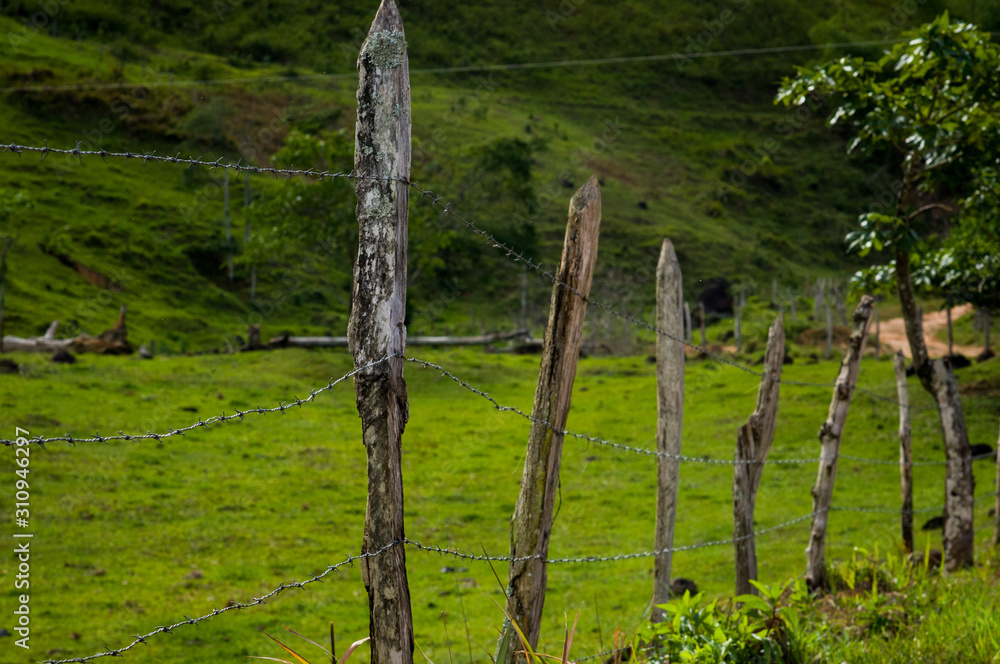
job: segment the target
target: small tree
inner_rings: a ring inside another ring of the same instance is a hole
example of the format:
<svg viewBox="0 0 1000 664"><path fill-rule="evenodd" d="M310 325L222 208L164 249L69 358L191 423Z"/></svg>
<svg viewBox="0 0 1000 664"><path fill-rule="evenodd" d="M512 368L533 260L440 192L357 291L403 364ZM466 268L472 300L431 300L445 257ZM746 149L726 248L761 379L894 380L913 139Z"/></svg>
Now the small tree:
<svg viewBox="0 0 1000 664"><path fill-rule="evenodd" d="M915 296L911 261L931 228L925 222L929 212L943 210L950 214L958 211L946 202L945 196L972 194L976 171L996 163L1000 139L1000 48L989 40L991 36L966 23L952 23L946 13L934 21L904 35L904 40L875 62L850 56L821 66L799 70L797 77L784 80L776 102L799 106L820 100L831 108L830 124L850 125L856 132L847 149L886 155L895 173L891 190L895 196L893 209L870 211L859 216L859 230L849 235L850 248L859 252L890 251L894 259L893 271L915 369L923 387L934 396L942 423L947 459L944 547L948 570L973 564L972 494L973 479L965 424L950 362L929 358Z"/></svg>
<svg viewBox="0 0 1000 664"><path fill-rule="evenodd" d="M4 352L5 320L5 303L8 254L16 245L26 221L23 213L32 206L30 201L23 193L17 193L12 195L0 194L0 353Z"/></svg>

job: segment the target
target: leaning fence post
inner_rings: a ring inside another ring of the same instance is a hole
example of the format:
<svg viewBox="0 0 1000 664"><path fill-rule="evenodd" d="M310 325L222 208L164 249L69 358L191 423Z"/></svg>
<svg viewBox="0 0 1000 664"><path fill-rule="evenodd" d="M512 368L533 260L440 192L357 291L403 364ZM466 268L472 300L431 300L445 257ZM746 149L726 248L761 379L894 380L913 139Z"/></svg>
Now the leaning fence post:
<svg viewBox="0 0 1000 664"><path fill-rule="evenodd" d="M403 23L393 0L383 0L358 57L359 78L354 171L361 176L355 180L360 246L354 272L353 302L348 328L349 344L354 357L356 398L367 456L368 500L362 553L382 553L361 559L362 576L368 592L372 664L412 664L413 626L405 561L403 492L401 462L401 436L408 418L408 399L403 373L406 332L404 321L407 275L407 238L408 184L411 157L410 90Z"/></svg>
<svg viewBox="0 0 1000 664"><path fill-rule="evenodd" d="M563 253L551 299L550 314L544 338L539 380L536 388L531 425L520 492L511 524L511 557L518 559L511 562L509 569L507 617L498 643L496 664L512 664L521 646L510 620L515 620L533 648L538 641L547 580L546 562L554 507L559 488L559 474L563 437L580 350L587 305L597 254L601 209L600 188L596 176L592 176L573 197L570 203Z"/></svg>
<svg viewBox="0 0 1000 664"><path fill-rule="evenodd" d="M900 468L900 472L902 499L901 524L903 543L907 553L911 553L913 549L913 519L912 468L911 430L908 393L905 369L905 358L901 350L894 355L894 366L897 388L897 393L899 412Z"/></svg>
<svg viewBox="0 0 1000 664"><path fill-rule="evenodd" d="M735 560L736 576L736 595L751 593L756 595L756 590L749 581L757 578L757 562L753 529L755 501L763 469L763 463L772 444L776 425L779 391L785 348L783 317L779 314L770 327L761 383L758 393L756 408L746 423L739 428L735 456L733 494Z"/></svg>
<svg viewBox="0 0 1000 664"><path fill-rule="evenodd" d="M814 590L825 586L824 553L828 514L831 503L840 444L850 405L850 401L857 377L861 358L868 336L874 299L869 295L863 295L853 315L853 328L835 385L827 419L821 427L819 433L821 451L816 484L812 490L813 502L812 528L809 543L806 551L808 562L806 581L809 588Z"/></svg>
<svg viewBox="0 0 1000 664"><path fill-rule="evenodd" d="M654 587L652 619L656 623L664 619L665 613L656 607L669 601L673 539L679 479L684 391L684 345L678 342L683 331L682 274L673 246L669 239L663 239L657 271L656 307L657 319L657 360L656 364L658 401L657 450L659 454L657 461L658 488L656 506L655 549L659 551L654 560Z"/></svg>

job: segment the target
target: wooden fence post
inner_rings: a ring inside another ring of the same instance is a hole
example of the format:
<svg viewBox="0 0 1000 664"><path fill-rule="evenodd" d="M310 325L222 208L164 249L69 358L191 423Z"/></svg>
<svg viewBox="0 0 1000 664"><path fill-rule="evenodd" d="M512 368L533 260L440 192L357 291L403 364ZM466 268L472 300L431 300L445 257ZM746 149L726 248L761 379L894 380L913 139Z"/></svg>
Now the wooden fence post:
<svg viewBox="0 0 1000 664"><path fill-rule="evenodd" d="M952 310L950 306L946 307L947 317L947 328L948 350L949 357L954 356L953 347L953 333Z"/></svg>
<svg viewBox="0 0 1000 664"><path fill-rule="evenodd" d="M737 352L742 352L742 316L743 310L741 306L737 305L735 309L734 317L735 337Z"/></svg>
<svg viewBox="0 0 1000 664"><path fill-rule="evenodd" d="M570 203L563 253L552 295L550 313L544 339L539 379L536 389L525 462L520 491L511 525L511 558L531 558L510 563L509 572L507 613L497 650L497 664L512 664L521 646L510 621L515 619L533 648L538 641L547 580L547 555L555 501L558 490L563 436L581 344L587 305L597 254L601 209L600 187L596 176L592 176L573 197Z"/></svg>
<svg viewBox="0 0 1000 664"><path fill-rule="evenodd" d="M796 298L794 290L789 292L790 311L791 321L792 323L796 323L797 321Z"/></svg>
<svg viewBox="0 0 1000 664"><path fill-rule="evenodd" d="M680 338L683 327L683 304L682 273L672 244L669 239L663 239L657 271L657 360L656 364L658 401L657 450L661 455L657 459L657 472L658 482L655 539L655 549L662 552L654 558L654 586L652 620L659 623L666 614L656 607L669 601L672 554L668 549L672 548L676 512L682 438L682 423L684 392L684 347L674 339Z"/></svg>
<svg viewBox="0 0 1000 664"><path fill-rule="evenodd" d="M361 559L362 576L369 596L371 664L412 664L413 627L405 560L401 438L408 416L408 399L403 373L406 332L404 321L407 275L407 240L408 184L397 180L409 178L411 155L410 85L403 23L393 0L383 0L358 57L359 80L354 172L363 176L355 180L359 234L359 250L354 272L353 303L347 332L356 370L389 358L354 375L357 409L362 420L363 442L367 452L368 501L362 552L381 554Z"/></svg>
<svg viewBox="0 0 1000 664"><path fill-rule="evenodd" d="M821 313L824 297L824 291L825 279L821 277L816 280L813 291L814 295L814 321L819 323L821 319Z"/></svg>
<svg viewBox="0 0 1000 664"><path fill-rule="evenodd" d="M228 281L232 284L234 277L234 261L232 245L231 220L230 211L230 187L229 170L225 168L224 175L224 218L225 236L227 247L227 271Z"/></svg>
<svg viewBox="0 0 1000 664"><path fill-rule="evenodd" d="M244 172L244 209L246 217L244 232L244 247L249 244L251 237L251 221L250 214L248 210L252 202L249 172ZM252 264L250 266L250 299L251 303L255 303L256 285L257 279L256 266Z"/></svg>
<svg viewBox="0 0 1000 664"><path fill-rule="evenodd" d="M736 583L735 589L736 595L751 593L757 594L756 589L748 582L757 577L757 564L754 533L754 512L756 496L762 474L764 461L773 441L776 423L780 382L785 351L785 338L782 316L778 315L770 327L761 383L758 394L756 407L746 423L739 428L735 453L733 497Z"/></svg>
<svg viewBox="0 0 1000 664"><path fill-rule="evenodd" d="M873 298L869 295L863 295L853 315L853 328L835 385L827 419L821 427L819 433L821 452L816 484L812 491L813 503L812 530L806 551L808 562L806 581L809 588L813 590L825 587L824 552L829 510L831 503L840 444L860 363L870 326Z"/></svg>
<svg viewBox="0 0 1000 664"><path fill-rule="evenodd" d="M910 554L913 550L913 515L911 431L908 392L905 369L905 358L901 350L894 355L894 366L897 388L897 393L899 412L900 469L902 501L901 522L902 538L906 552Z"/></svg>
<svg viewBox="0 0 1000 664"><path fill-rule="evenodd" d="M826 306L826 344L825 359L829 360L832 356L833 335L832 310L831 298L827 297L825 302Z"/></svg>
<svg viewBox="0 0 1000 664"><path fill-rule="evenodd" d="M873 305L873 312L875 325L874 344L874 356L876 361L880 360L880 320L878 306Z"/></svg>

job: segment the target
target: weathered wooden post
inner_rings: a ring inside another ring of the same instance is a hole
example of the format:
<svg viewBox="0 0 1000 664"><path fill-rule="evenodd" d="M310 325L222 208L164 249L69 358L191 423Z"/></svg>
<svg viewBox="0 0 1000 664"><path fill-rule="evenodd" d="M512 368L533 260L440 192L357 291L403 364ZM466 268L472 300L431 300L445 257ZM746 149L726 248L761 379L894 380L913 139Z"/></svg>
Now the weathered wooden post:
<svg viewBox="0 0 1000 664"><path fill-rule="evenodd" d="M407 275L407 240L408 184L411 157L410 91L406 45L402 21L393 0L383 0L358 57L359 81L354 170L359 230L359 250L354 272L353 303L347 332L356 370L368 366L354 376L357 407L362 420L363 440L367 453L368 502L362 551L367 554L382 553L361 560L362 576L369 596L371 664L412 664L413 627L404 551L404 511L401 460L401 436L408 418L408 399L403 373L406 332L404 321ZM389 358L373 367L368 365Z"/></svg>
<svg viewBox="0 0 1000 664"><path fill-rule="evenodd" d="M706 318L706 312L704 302L699 302L698 304L700 320L701 348L702 352L707 352Z"/></svg>
<svg viewBox="0 0 1000 664"><path fill-rule="evenodd" d="M876 361L880 360L880 323L879 312L877 306L873 305L873 312L875 325L874 344L874 356Z"/></svg>
<svg viewBox="0 0 1000 664"><path fill-rule="evenodd" d="M249 172L244 172L244 210L246 218L244 232L244 248L248 245L251 239L251 222L250 213L248 209L251 205L252 201L250 181L250 176ZM256 284L257 280L256 265L250 264L250 299L251 303L255 303Z"/></svg>
<svg viewBox="0 0 1000 664"><path fill-rule="evenodd" d="M685 301L684 304L685 338L685 339L688 344L692 343L693 338L692 319L689 303Z"/></svg>
<svg viewBox="0 0 1000 664"><path fill-rule="evenodd" d="M736 595L751 593L757 594L756 589L748 582L757 577L757 564L754 533L754 514L756 495L759 486L765 459L773 441L776 423L780 382L785 350L785 337L782 317L778 315L770 327L761 383L758 394L756 407L746 423L739 428L735 454L733 496L736 584L735 589Z"/></svg>
<svg viewBox="0 0 1000 664"><path fill-rule="evenodd" d="M682 274L672 243L664 238L657 270L656 308L657 350L657 451L661 454L657 459L658 483L655 540L655 549L661 552L654 558L654 586L652 620L657 623L665 617L664 612L656 607L669 601L672 554L673 539L679 479L684 391L684 346L676 341L683 329Z"/></svg>
<svg viewBox="0 0 1000 664"><path fill-rule="evenodd" d="M596 176L592 176L573 197L570 203L563 253L551 299L550 315L544 338L540 372L532 413L533 421L530 431L520 492L511 524L511 558L531 558L510 562L507 613L497 650L497 664L512 664L521 647L510 620L516 620L533 648L538 642L547 581L547 557L555 500L558 492L563 436L582 339L583 326L597 254L601 209L600 189Z"/></svg>
<svg viewBox="0 0 1000 664"><path fill-rule="evenodd" d="M870 295L864 295L853 315L853 328L835 385L827 419L821 427L819 433L821 451L816 486L812 489L813 503L812 527L809 544L806 550L808 562L806 581L811 590L825 587L824 552L829 510L831 503L840 444L862 355L869 331L873 299Z"/></svg>
<svg viewBox="0 0 1000 664"><path fill-rule="evenodd" d="M825 279L821 277L816 280L813 291L814 295L814 320L818 323L821 319L821 313L824 297L824 289Z"/></svg>
<svg viewBox="0 0 1000 664"><path fill-rule="evenodd" d="M901 490L902 496L901 526L903 542L907 553L911 553L913 549L913 515L911 431L908 392L905 369L905 358L901 350L894 355L894 366L897 388L897 395L899 411L900 467Z"/></svg>
<svg viewBox="0 0 1000 664"><path fill-rule="evenodd" d="M792 323L796 323L797 321L796 298L794 290L789 292L790 311L791 321Z"/></svg>

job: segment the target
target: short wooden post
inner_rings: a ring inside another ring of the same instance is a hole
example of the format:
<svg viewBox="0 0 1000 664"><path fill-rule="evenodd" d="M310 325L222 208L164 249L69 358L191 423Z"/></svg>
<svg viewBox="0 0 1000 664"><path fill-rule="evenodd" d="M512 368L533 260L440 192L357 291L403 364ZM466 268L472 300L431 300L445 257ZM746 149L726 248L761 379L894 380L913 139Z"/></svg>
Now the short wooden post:
<svg viewBox="0 0 1000 664"><path fill-rule="evenodd" d="M832 307L830 298L826 298L826 344L825 359L829 360L832 356L833 335L832 312Z"/></svg>
<svg viewBox="0 0 1000 664"><path fill-rule="evenodd" d="M699 302L698 304L700 320L701 348L702 352L707 352L706 320L706 312L704 302Z"/></svg>
<svg viewBox="0 0 1000 664"><path fill-rule="evenodd" d="M901 350L894 355L894 366L897 388L897 395L899 411L900 469L901 490L902 498L901 527L903 543L907 553L913 552L913 515L911 431L908 392L905 369L905 358Z"/></svg>
<svg viewBox="0 0 1000 664"><path fill-rule="evenodd" d="M773 441L776 423L780 382L785 350L785 337L782 317L778 315L770 327L761 383L758 394L756 407L746 423L739 428L735 454L733 496L736 584L735 591L737 595L758 592L748 581L757 577L757 564L754 533L754 514L756 495L759 486L765 459Z"/></svg>
<svg viewBox="0 0 1000 664"><path fill-rule="evenodd" d="M406 46L402 20L393 0L383 0L358 57L359 78L354 171L361 176L355 182L359 231L359 250L354 272L353 303L347 332L357 374L354 378L357 407L362 420L363 443L367 452L368 502L362 551L369 554L382 553L361 560L362 576L369 596L371 664L412 664L413 627L405 560L401 438L408 416L408 399L403 373L406 332L404 321L407 275L407 239L408 185L397 180L409 178L411 154L410 92Z"/></svg>
<svg viewBox="0 0 1000 664"><path fill-rule="evenodd" d="M689 303L685 301L684 304L685 339L688 344L691 344L693 339L692 318Z"/></svg>
<svg viewBox="0 0 1000 664"><path fill-rule="evenodd" d="M654 586L652 620L657 623L665 617L665 613L656 607L670 599L670 585L673 539L679 479L684 391L684 347L675 341L683 330L682 274L673 246L669 239L663 239L657 271L657 364L657 451L662 455L657 458L658 488L656 506L655 549L661 552L654 558Z"/></svg>
<svg viewBox="0 0 1000 664"><path fill-rule="evenodd" d="M261 348L260 333L260 324L249 324L248 327L246 347L248 349L257 349Z"/></svg>
<svg viewBox="0 0 1000 664"><path fill-rule="evenodd" d="M846 421L863 351L868 336L872 312L873 297L864 294L853 315L853 328L835 385L827 419L820 429L819 436L821 451L816 486L812 489L813 503L812 530L806 551L808 562L806 581L809 588L813 590L825 587L824 552L829 510L831 503L841 438Z"/></svg>
<svg viewBox="0 0 1000 664"><path fill-rule="evenodd" d="M533 648L538 642L547 581L547 555L555 502L558 491L563 436L582 339L583 327L597 254L601 209L600 187L596 176L592 176L573 197L570 203L563 253L551 299L550 316L544 338L540 372L532 413L534 419L530 431L520 492L511 524L511 558L533 557L511 563L509 569L507 617L498 643L497 664L513 664L517 651L522 649L509 620L516 620Z"/></svg>

